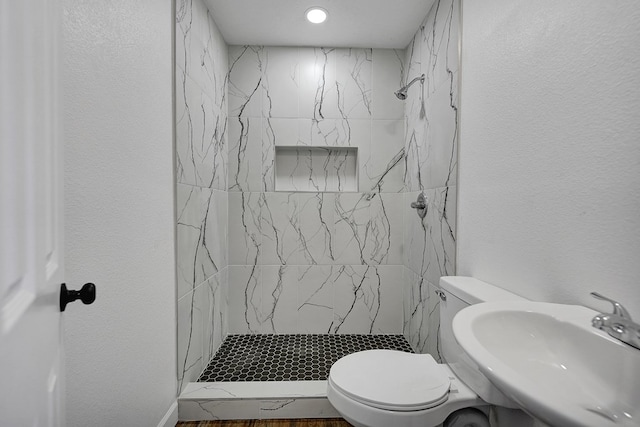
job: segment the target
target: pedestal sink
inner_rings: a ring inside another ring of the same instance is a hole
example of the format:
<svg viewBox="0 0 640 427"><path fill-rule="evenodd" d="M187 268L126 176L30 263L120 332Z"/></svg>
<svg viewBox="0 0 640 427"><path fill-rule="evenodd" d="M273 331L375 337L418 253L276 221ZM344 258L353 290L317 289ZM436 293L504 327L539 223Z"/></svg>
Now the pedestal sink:
<svg viewBox="0 0 640 427"><path fill-rule="evenodd" d="M616 340L591 326L591 319L598 313L582 306L523 301L481 303L464 309L454 317L453 328L455 338L470 358L476 362L484 375L499 389L535 418L551 426L564 427L579 427L640 426L640 351Z"/></svg>

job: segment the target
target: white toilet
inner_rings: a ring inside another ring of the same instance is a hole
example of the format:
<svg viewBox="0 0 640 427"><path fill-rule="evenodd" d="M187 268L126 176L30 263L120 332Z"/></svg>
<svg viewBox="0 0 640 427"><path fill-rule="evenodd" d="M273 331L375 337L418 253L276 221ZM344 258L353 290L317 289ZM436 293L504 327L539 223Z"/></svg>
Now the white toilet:
<svg viewBox="0 0 640 427"><path fill-rule="evenodd" d="M442 354L447 364L438 364L429 354L414 354L389 350L369 350L351 354L340 359L332 367L329 374L327 396L332 405L348 422L357 427L434 427L446 421L445 426L457 427L468 426L481 427L490 426L483 411L471 408L480 408L489 404L510 408L518 407L513 402L492 386L458 345L453 335L452 320L457 312L470 305L489 301L524 300L524 298L470 277L441 277L440 286L443 291L440 304L440 334Z"/></svg>

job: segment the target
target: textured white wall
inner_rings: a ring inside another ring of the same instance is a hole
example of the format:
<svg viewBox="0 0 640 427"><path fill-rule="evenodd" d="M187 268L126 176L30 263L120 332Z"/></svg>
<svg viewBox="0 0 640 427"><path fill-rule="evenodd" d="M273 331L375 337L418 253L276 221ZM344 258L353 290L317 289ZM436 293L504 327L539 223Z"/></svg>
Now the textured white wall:
<svg viewBox="0 0 640 427"><path fill-rule="evenodd" d="M65 173L65 200L67 283L76 289L89 280L97 284L97 301L91 306L72 304L64 314L67 380L67 418L69 426L156 426L176 399L176 339L172 140L172 2L147 0L134 1L66 0L64 21Z"/></svg>
<svg viewBox="0 0 640 427"><path fill-rule="evenodd" d="M463 2L461 130L458 219L458 274L471 275L536 300L585 304L601 310L608 305L591 299L587 293L594 289L623 302L635 317L640 319L640 145L640 11L637 1L561 1L496 0L479 2Z"/></svg>

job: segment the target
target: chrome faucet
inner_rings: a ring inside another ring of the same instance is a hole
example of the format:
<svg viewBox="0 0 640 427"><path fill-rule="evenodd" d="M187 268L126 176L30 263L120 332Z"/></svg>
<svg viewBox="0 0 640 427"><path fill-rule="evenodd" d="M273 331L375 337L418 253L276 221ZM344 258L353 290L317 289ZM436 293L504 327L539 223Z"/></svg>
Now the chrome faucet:
<svg viewBox="0 0 640 427"><path fill-rule="evenodd" d="M602 295L596 292L590 292L594 298L610 302L613 306L613 314L602 313L597 315L592 319L592 325L596 328L605 331L611 336L640 350L640 324L633 322L630 315L626 309L618 302Z"/></svg>

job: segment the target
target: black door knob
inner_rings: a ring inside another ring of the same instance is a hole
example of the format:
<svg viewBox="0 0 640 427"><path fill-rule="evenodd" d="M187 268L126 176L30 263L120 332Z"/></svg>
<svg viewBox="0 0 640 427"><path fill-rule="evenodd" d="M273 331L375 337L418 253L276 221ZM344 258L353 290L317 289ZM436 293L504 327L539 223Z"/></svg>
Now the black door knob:
<svg viewBox="0 0 640 427"><path fill-rule="evenodd" d="M94 283L87 283L82 287L80 291L70 290L67 289L66 284L61 284L60 303L60 310L61 312L65 311L66 305L69 303L79 299L85 304L90 304L94 302L96 297L96 289Z"/></svg>

